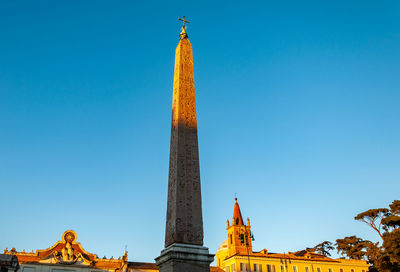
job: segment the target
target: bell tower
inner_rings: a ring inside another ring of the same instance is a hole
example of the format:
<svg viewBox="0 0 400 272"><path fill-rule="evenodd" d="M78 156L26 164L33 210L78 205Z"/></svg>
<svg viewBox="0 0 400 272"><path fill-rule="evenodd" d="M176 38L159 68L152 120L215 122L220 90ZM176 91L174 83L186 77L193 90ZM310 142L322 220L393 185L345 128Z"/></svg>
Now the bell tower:
<svg viewBox="0 0 400 272"><path fill-rule="evenodd" d="M234 209L233 213L232 224L229 223L229 220L227 220L228 247L229 255L230 256L238 253L243 254L247 254L252 252L252 242L253 236L251 232L250 220L247 217L247 225L244 224L242 216L239 205L236 197L235 200Z"/></svg>

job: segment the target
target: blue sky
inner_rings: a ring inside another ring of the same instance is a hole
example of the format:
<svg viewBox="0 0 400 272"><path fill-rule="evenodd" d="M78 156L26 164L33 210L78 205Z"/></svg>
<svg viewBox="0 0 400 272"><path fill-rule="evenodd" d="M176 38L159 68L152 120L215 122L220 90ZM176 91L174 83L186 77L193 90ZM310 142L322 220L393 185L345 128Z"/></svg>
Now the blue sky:
<svg viewBox="0 0 400 272"><path fill-rule="evenodd" d="M46 248L59 239L65 230L74 228L84 248L101 256L120 256L127 244L131 261L153 261L163 247L167 188L174 55L181 23L176 19L184 14L190 22L188 32L194 51L194 58L205 237L205 244L214 253L226 236L226 219L232 217L235 192L245 217L250 217L255 236L254 249L266 248L272 252L295 251L322 242L356 234L366 239L377 240L378 236L366 226L353 220L356 214L370 208L384 207L399 197L400 189L400 89L400 3L396 1L197 1L4 1L0 2L0 178L2 194L2 222L0 226L0 247L34 250Z"/></svg>

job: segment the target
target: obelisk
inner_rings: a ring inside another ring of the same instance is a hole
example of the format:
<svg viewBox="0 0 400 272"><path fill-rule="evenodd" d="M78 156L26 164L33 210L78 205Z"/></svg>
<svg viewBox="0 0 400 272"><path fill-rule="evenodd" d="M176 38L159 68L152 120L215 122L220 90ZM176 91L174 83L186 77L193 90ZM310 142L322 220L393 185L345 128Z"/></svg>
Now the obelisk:
<svg viewBox="0 0 400 272"><path fill-rule="evenodd" d="M215 256L210 254L207 247L203 247L203 230L200 177L196 112L192 47L187 35L185 23L188 23L183 16L183 25L179 43L176 49L173 91L172 116L169 171L168 192L167 213L165 235L165 248L161 252L160 256L156 258L156 262L159 267L160 272L179 272L177 271L209 272L209 266Z"/></svg>

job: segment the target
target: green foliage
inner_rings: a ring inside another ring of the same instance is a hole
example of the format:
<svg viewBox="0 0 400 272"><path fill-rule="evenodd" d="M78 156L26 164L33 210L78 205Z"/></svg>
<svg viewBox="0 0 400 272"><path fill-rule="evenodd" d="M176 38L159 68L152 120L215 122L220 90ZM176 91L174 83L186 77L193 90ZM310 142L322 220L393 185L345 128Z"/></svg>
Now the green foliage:
<svg viewBox="0 0 400 272"><path fill-rule="evenodd" d="M374 220L381 217L386 215L389 211L387 208L380 208L378 209L371 209L366 211L359 214L354 218L357 220Z"/></svg>
<svg viewBox="0 0 400 272"><path fill-rule="evenodd" d="M400 200L396 200L392 202L393 203L389 205L390 209L390 212L395 215L400 215Z"/></svg>
<svg viewBox="0 0 400 272"><path fill-rule="evenodd" d="M368 249L373 248L374 244L370 241L361 239L361 238L354 236L349 236L351 237L346 237L342 239L337 239L336 242L336 246L338 253L342 255L347 256L352 259L363 260L361 259L368 260L371 264L371 262L368 258Z"/></svg>
<svg viewBox="0 0 400 272"><path fill-rule="evenodd" d="M328 252L330 251L334 249L334 248L331 242L327 241L325 241L319 244L314 247L313 248L314 251L325 256L330 256L332 255Z"/></svg>
<svg viewBox="0 0 400 272"><path fill-rule="evenodd" d="M391 228L395 229L399 227L400 227L400 216L396 215L390 215L382 219L382 222L384 230L388 231Z"/></svg>
<svg viewBox="0 0 400 272"><path fill-rule="evenodd" d="M387 253L390 259L390 262L400 264L400 229L396 229L391 232L387 232L384 234L384 238L383 247Z"/></svg>
<svg viewBox="0 0 400 272"><path fill-rule="evenodd" d="M377 231L381 238L383 239L382 232L382 221L389 213L389 209L384 208L381 208L377 209L371 209L366 211L359 214L355 217L355 220L358 220L364 222L370 226L376 231Z"/></svg>

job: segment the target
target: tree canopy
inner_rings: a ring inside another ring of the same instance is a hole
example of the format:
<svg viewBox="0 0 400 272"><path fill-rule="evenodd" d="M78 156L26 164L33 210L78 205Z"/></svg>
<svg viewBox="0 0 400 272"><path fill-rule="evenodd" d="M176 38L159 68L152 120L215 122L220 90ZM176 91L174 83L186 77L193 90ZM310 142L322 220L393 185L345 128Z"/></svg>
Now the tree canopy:
<svg viewBox="0 0 400 272"><path fill-rule="evenodd" d="M382 243L374 243L368 240L364 240L355 236L345 237L342 239L337 239L335 245L340 255L354 259L366 259L371 266L369 271L382 272L387 272L400 271L400 200L395 200L389 205L389 209L387 208L370 209L355 216L355 220L361 221L369 225L374 230L377 232L382 240Z"/></svg>
<svg viewBox="0 0 400 272"><path fill-rule="evenodd" d="M382 231L382 220L388 215L389 211L389 209L385 208L380 208L378 209L371 209L366 211L359 214L355 217L355 220L358 220L364 222L370 226L376 231L377 231L379 235L383 240Z"/></svg>
<svg viewBox="0 0 400 272"><path fill-rule="evenodd" d="M325 241L321 243L312 248L314 251L325 256L329 256L332 255L328 252L334 249L334 247L331 242L327 241Z"/></svg>

